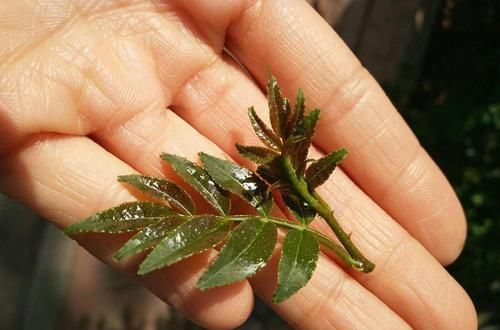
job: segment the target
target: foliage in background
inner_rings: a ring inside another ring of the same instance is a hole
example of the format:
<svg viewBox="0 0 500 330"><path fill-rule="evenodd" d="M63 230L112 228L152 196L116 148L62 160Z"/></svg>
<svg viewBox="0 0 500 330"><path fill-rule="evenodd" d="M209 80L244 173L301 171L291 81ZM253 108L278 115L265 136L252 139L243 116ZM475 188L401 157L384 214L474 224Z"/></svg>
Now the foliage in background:
<svg viewBox="0 0 500 330"><path fill-rule="evenodd" d="M409 98L392 95L394 100L409 100L399 104L399 108L425 147L441 167L456 190L463 205L468 219L469 229L468 238L463 254L449 269L454 277L463 285L474 301L479 311L490 311L492 319L488 322L500 324L500 218L500 20L500 1L451 1L444 1L441 16L432 34L421 76Z"/></svg>

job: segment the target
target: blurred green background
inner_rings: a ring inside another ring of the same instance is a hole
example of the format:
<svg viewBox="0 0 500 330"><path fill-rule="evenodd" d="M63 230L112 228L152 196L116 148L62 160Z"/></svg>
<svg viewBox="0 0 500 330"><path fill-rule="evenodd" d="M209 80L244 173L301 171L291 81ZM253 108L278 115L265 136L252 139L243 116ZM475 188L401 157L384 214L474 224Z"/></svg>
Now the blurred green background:
<svg viewBox="0 0 500 330"><path fill-rule="evenodd" d="M455 189L464 207L469 226L468 238L462 256L448 269L471 296L480 314L481 326L500 329L500 45L500 1L454 1L452 8L444 4L431 34L421 72L416 78L411 90L407 91L389 88L388 92L420 140L445 173Z"/></svg>

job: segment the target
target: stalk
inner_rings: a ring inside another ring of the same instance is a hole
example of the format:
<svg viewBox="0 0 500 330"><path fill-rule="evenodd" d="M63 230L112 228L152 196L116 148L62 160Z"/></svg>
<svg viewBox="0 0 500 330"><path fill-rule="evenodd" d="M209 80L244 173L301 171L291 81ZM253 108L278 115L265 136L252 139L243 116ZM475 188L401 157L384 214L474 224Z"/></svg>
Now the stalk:
<svg viewBox="0 0 500 330"><path fill-rule="evenodd" d="M266 217L256 216L265 221L273 222L278 226L283 228L290 229L304 230L314 235L320 244L321 246L325 247L339 257L344 263L353 268L357 270L365 272L364 264L358 260L354 258L341 246L330 239L330 238L315 230L296 223L273 217ZM228 216L227 218L231 221L239 222L248 219L248 216Z"/></svg>
<svg viewBox="0 0 500 330"><path fill-rule="evenodd" d="M302 177L298 178L289 157L283 157L283 166L288 179L297 193L301 195L308 204L315 209L320 216L326 221L350 256L362 265L360 270L366 273L370 272L374 269L375 265L365 257L353 243L350 239L350 235L345 232L334 215L332 210L328 204L315 192L310 193L307 183Z"/></svg>

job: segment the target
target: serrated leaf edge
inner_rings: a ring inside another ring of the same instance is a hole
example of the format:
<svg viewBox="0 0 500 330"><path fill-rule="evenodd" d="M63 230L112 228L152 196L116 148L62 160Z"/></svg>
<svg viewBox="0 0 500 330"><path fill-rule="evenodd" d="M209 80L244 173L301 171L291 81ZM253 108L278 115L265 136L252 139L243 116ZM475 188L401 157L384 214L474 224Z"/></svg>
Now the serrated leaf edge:
<svg viewBox="0 0 500 330"><path fill-rule="evenodd" d="M130 175L124 175L118 176L118 181L128 184L147 195L154 198L158 198L167 201L171 206L188 215L193 215L196 211L193 201L188 193L180 186L171 180L144 175L136 174L132 174ZM190 205L184 205L182 202L175 198L169 193L156 187L151 187L147 185L146 186L148 189L143 189L136 185L135 182L129 180L129 178L135 178L143 178L160 182L165 183L174 187L179 190L180 193L184 195L189 204ZM164 194L164 196L158 196L148 190L149 189L155 191L161 194Z"/></svg>
<svg viewBox="0 0 500 330"><path fill-rule="evenodd" d="M214 260L201 276L197 283L198 288L203 291L211 288L228 285L240 281L244 279L240 279L236 280L217 285L204 285L203 283L209 281L206 278L211 270L211 268L216 262L226 248L234 233L237 228L246 222L244 220L239 226L234 229L229 237L227 242L221 250L218 257ZM271 225L276 233L274 246L270 254L264 262L253 272L248 274L245 278L251 277L257 273L261 269L265 266L271 257L277 243L277 227L274 223L263 221L261 218L253 217L250 219L255 219L265 223L261 230L259 232L245 248L232 260L230 264L234 263L234 261L248 250L258 237L263 231L266 225Z"/></svg>
<svg viewBox="0 0 500 330"><path fill-rule="evenodd" d="M231 207L231 201L228 195L226 197L227 191L221 187L213 180L205 169L197 164L191 161L186 158L170 154L164 153L161 156L162 159L169 164L172 168L182 179L199 193L220 215L225 216L229 215ZM170 162L170 160L166 159L171 157L177 158L188 163L192 166L200 170L204 171L207 176L211 178L212 181L218 188L222 196L226 198L228 206L227 205L227 210L223 208L223 206L219 204L217 198L199 181L193 176L194 180L200 184L198 185L194 184L188 181L184 178L184 174L180 173Z"/></svg>
<svg viewBox="0 0 500 330"><path fill-rule="evenodd" d="M302 242L304 233L310 235L316 241L317 247L317 251L313 260L314 266L310 273L306 279L306 281L303 286L290 295L285 297L281 299L278 299L277 295L280 288L280 284L278 283L272 298L272 303L276 304L280 303L286 300L296 293L308 283L314 273L316 269L320 251L319 243L316 237L305 230L292 229L287 232L287 236L291 231L302 231L301 239L299 243L299 247ZM278 266L278 277L279 277L281 265L284 258L283 250L282 252ZM294 264L297 265L297 260L299 253L299 249L297 249L294 258Z"/></svg>

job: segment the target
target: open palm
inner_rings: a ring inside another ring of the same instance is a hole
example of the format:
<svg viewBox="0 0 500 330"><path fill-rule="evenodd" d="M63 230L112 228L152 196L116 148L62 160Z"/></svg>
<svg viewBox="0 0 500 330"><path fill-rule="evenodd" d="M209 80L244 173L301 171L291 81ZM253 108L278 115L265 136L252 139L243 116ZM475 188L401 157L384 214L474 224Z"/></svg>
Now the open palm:
<svg viewBox="0 0 500 330"><path fill-rule="evenodd" d="M4 0L0 2L0 191L25 203L61 228L93 213L134 197L115 180L118 175L136 172L166 177L172 175L157 156L164 151L195 159L198 151L240 160L233 143L258 144L246 117L246 109L252 105L264 114L267 104L262 89L266 80L265 66L269 64L287 94L292 95L298 86L304 89L309 106L324 109L315 139L314 158L343 145L352 152L343 165L320 190L360 249L378 266L373 273L364 274L343 268L323 254L309 284L286 302L272 306L290 325L300 328L412 328L463 329L476 327L476 313L467 295L442 267L457 258L465 238L465 221L459 202L446 180L379 87L333 31L305 2L284 0L212 1L208 0L32 1ZM266 269L248 281L202 292L195 288L196 281L217 252L210 251L138 279L149 289L197 323L210 328L234 328L247 318L253 306L253 292L269 302L276 282L276 255ZM139 259L117 264L110 258L127 237L81 235L78 242L100 259L125 272L135 274ZM317 220L316 227L328 232L326 225ZM253 77L240 68L235 57Z"/></svg>

